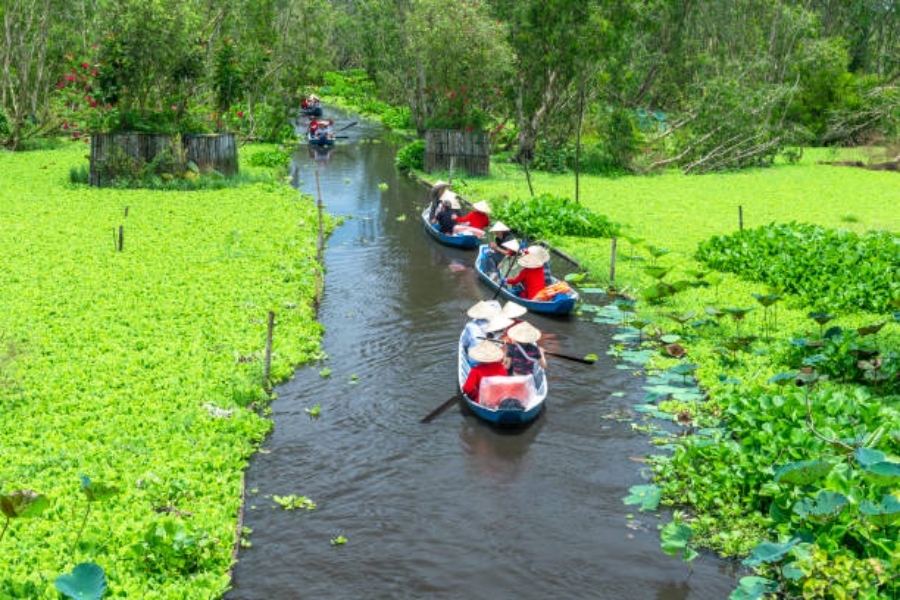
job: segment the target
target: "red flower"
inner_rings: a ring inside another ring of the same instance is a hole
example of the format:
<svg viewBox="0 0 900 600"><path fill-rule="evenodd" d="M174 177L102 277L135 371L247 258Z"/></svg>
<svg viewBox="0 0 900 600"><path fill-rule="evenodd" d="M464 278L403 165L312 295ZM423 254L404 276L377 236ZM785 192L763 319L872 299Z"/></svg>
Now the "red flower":
<svg viewBox="0 0 900 600"><path fill-rule="evenodd" d="M451 93L450 95L449 93L449 98L452 99L456 97L456 93Z"/></svg>
<svg viewBox="0 0 900 600"><path fill-rule="evenodd" d="M95 70L91 70L91 75L94 76L98 75L98 71L94 69Z"/></svg>
<svg viewBox="0 0 900 600"><path fill-rule="evenodd" d="M237 114L237 115L239 118L243 118L244 117L244 113L242 111L238 111Z"/></svg>
<svg viewBox="0 0 900 600"><path fill-rule="evenodd" d="M63 128L64 130L68 130L69 129L69 125L67 122L63 124Z"/></svg>
<svg viewBox="0 0 900 600"><path fill-rule="evenodd" d="M471 125L467 125L469 126L466 126L466 131L470 131L472 130L472 126Z"/></svg>
<svg viewBox="0 0 900 600"><path fill-rule="evenodd" d="M80 64L82 65L81 66L86 69L90 67L90 65L88 63L84 62Z"/></svg>
<svg viewBox="0 0 900 600"><path fill-rule="evenodd" d="M97 101L94 101L90 102L90 107L92 107L93 108L98 106L98 102Z"/></svg>
<svg viewBox="0 0 900 600"><path fill-rule="evenodd" d="M66 83L61 81L57 84L59 88L64 88L66 87Z"/></svg>

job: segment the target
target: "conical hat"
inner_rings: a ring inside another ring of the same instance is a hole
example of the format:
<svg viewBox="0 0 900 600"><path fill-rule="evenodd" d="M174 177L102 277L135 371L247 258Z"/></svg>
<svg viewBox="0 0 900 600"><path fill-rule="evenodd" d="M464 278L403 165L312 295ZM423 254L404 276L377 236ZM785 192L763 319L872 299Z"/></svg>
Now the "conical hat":
<svg viewBox="0 0 900 600"><path fill-rule="evenodd" d="M501 244L501 248L502 247L513 252L518 252L520 248L519 242L515 239L511 239Z"/></svg>
<svg viewBox="0 0 900 600"><path fill-rule="evenodd" d="M524 254L515 261L524 269L536 269L543 266L546 261L543 257L537 254L532 254L529 252L528 254Z"/></svg>
<svg viewBox="0 0 900 600"><path fill-rule="evenodd" d="M508 302L501 308L501 314L511 319L515 319L527 313L527 308L515 302Z"/></svg>
<svg viewBox="0 0 900 600"><path fill-rule="evenodd" d="M511 327L510 327L506 334L515 342L525 344L533 344L539 340L541 336L541 332L529 323L523 321Z"/></svg>
<svg viewBox="0 0 900 600"><path fill-rule="evenodd" d="M510 231L509 227L504 224L500 221L498 221L488 230L491 232L505 232Z"/></svg>
<svg viewBox="0 0 900 600"><path fill-rule="evenodd" d="M501 309L499 303L496 301L480 301L468 309L467 314L471 319L481 319L488 320L499 314Z"/></svg>
<svg viewBox="0 0 900 600"><path fill-rule="evenodd" d="M447 188L451 186L451 184L442 180L438 180L433 184L432 188L436 190L442 189L443 188Z"/></svg>
<svg viewBox="0 0 900 600"><path fill-rule="evenodd" d="M498 344L485 340L469 349L468 354L469 358L479 363L492 363L502 361L505 355L504 351Z"/></svg>
<svg viewBox="0 0 900 600"><path fill-rule="evenodd" d="M491 209L487 202L483 201L479 201L473 204L473 208L477 211L487 214L491 214Z"/></svg>
<svg viewBox="0 0 900 600"><path fill-rule="evenodd" d="M502 331L510 327L515 322L510 318L499 313L490 319L490 320L482 329L487 333L494 333Z"/></svg>

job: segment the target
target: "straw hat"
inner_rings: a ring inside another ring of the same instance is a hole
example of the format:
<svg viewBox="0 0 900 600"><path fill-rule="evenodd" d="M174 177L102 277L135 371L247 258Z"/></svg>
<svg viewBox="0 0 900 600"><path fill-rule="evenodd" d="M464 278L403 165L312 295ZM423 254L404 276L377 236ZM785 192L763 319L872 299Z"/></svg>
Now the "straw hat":
<svg viewBox="0 0 900 600"><path fill-rule="evenodd" d="M507 332L508 337L517 343L526 344L534 344L540 339L541 333L537 328L526 322L523 321L510 328Z"/></svg>
<svg viewBox="0 0 900 600"><path fill-rule="evenodd" d="M518 252L520 248L520 245L516 239L511 239L501 244L501 248L502 247L513 252Z"/></svg>
<svg viewBox="0 0 900 600"><path fill-rule="evenodd" d="M501 309L498 301L486 301L482 300L477 303L467 310L467 315L472 319L479 319L488 320L499 314Z"/></svg>
<svg viewBox="0 0 900 600"><path fill-rule="evenodd" d="M527 308L517 303L513 302L508 302L501 308L501 315L505 316L511 319L515 319L527 313Z"/></svg>
<svg viewBox="0 0 900 600"><path fill-rule="evenodd" d="M528 248L527 253L534 254L542 259L545 263L550 261L551 258L549 253L545 247L541 245L533 245Z"/></svg>
<svg viewBox="0 0 900 600"><path fill-rule="evenodd" d="M442 180L438 180L432 185L433 189L438 190L443 188L447 188L451 187L451 184Z"/></svg>
<svg viewBox="0 0 900 600"><path fill-rule="evenodd" d="M505 330L515 323L511 318L499 313L497 315L493 316L487 324L481 328L487 333L495 333Z"/></svg>
<svg viewBox="0 0 900 600"><path fill-rule="evenodd" d="M487 214L491 214L491 209L487 202L483 201L479 201L475 203L474 202L473 207L476 211L481 212Z"/></svg>
<svg viewBox="0 0 900 600"><path fill-rule="evenodd" d="M310 94L309 99L310 100L314 101L319 100L319 97L314 94Z"/></svg>
<svg viewBox="0 0 900 600"><path fill-rule="evenodd" d="M468 354L469 358L479 363L492 363L502 361L505 356L504 350L498 345L489 341L485 340L469 349Z"/></svg>
<svg viewBox="0 0 900 600"><path fill-rule="evenodd" d="M529 252L528 254L524 254L515 261L524 269L536 269L544 266L547 261L546 259L538 254L533 254Z"/></svg>
<svg viewBox="0 0 900 600"><path fill-rule="evenodd" d="M488 230L491 232L507 232L511 229L500 221L498 221Z"/></svg>
<svg viewBox="0 0 900 600"><path fill-rule="evenodd" d="M441 194L440 199L442 201L452 201L457 199L458 195L454 192L448 189Z"/></svg>

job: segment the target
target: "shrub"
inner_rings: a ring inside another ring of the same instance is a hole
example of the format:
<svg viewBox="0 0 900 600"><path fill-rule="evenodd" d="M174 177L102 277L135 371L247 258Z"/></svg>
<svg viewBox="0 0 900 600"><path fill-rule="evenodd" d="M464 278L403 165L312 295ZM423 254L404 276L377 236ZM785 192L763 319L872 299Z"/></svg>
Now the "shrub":
<svg viewBox="0 0 900 600"><path fill-rule="evenodd" d="M564 236L577 236L595 238L609 238L616 235L621 227L604 216L594 213L585 207L566 198L547 194L542 194L530 200L515 200L501 204L494 209L496 219L500 220L531 238L539 238L551 235Z"/></svg>
<svg viewBox="0 0 900 600"><path fill-rule="evenodd" d="M425 140L417 140L399 149L396 154L395 161L397 167L401 169L417 169L421 170L424 166Z"/></svg>

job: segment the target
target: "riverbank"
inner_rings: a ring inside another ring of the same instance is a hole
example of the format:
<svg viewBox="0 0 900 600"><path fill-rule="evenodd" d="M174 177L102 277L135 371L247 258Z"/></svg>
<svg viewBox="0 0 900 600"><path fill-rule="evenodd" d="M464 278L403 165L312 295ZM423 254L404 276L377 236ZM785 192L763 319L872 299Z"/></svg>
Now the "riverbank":
<svg viewBox="0 0 900 600"><path fill-rule="evenodd" d="M35 519L12 519L0 546L6 558L0 597L52 597L54 578L82 562L95 562L104 569L111 590L128 597L219 598L228 586L243 473L247 460L272 426L265 414L269 385L290 378L295 365L320 357L321 330L314 319L320 267L316 262L317 215L315 203L289 186L273 181L236 188L192 192L98 189L68 183L69 171L85 164L84 147L74 145L33 153L0 153L0 244L5 249L0 260L0 434L4 459L0 465L0 494L27 488L45 496L50 505ZM264 380L268 312L274 313L270 383ZM246 158L259 147L241 148L241 172L254 172Z"/></svg>
<svg viewBox="0 0 900 600"><path fill-rule="evenodd" d="M882 457L898 453L898 439L880 434L900 427L895 384L900 356L900 328L896 313L833 308L826 297L807 300L732 275L713 271L693 258L699 244L715 236L726 237L738 231L776 223L802 222L863 234L869 230L900 231L900 212L896 208L897 174L819 164L826 151L810 150L799 164L735 173L688 177L674 172L652 177L580 178L580 203L622 225L624 233L613 247L610 240L558 237L547 240L583 265L590 286L616 291L607 309L584 305L618 330L619 345L609 350L648 379L646 403L634 407L635 426L651 436L653 444L665 450L647 457L656 476L630 500L648 511L660 503L685 511L673 524L684 534L675 549L709 548L725 556L745 557L762 541L780 542L780 535L812 529L814 541L778 555L797 569L799 584L815 590L824 579L850 590L851 576L838 564L852 564L867 574L869 585L891 590L891 578L878 575L879 568L889 571L890 553L856 553L857 542L897 539L896 524L874 533L863 512L891 497L892 482L872 483L865 467L852 459L852 451L867 445ZM490 178L468 178L455 174L455 190L473 202L482 199L494 204L531 197L525 175L515 165L493 165ZM801 461L825 461L843 474L839 480L814 479L803 493L776 478L776 468L791 469ZM534 192L575 198L574 176L531 172ZM814 527L798 501L816 502L835 493L849 506ZM881 382L861 376L873 363L856 363L863 356L878 356ZM837 524L867 531L847 540L832 528ZM764 560L752 563L776 585L777 571ZM854 500L842 495L849 481L861 487ZM662 281L674 285L665 296L652 297ZM801 367L807 369L798 387L783 385L796 379ZM854 438L837 455L831 446ZM431 179L447 179L448 173L429 173ZM673 422L670 428L656 426L660 419ZM893 260L895 285L900 262ZM822 267L831 259L823 252ZM771 514L775 504L782 516Z"/></svg>

